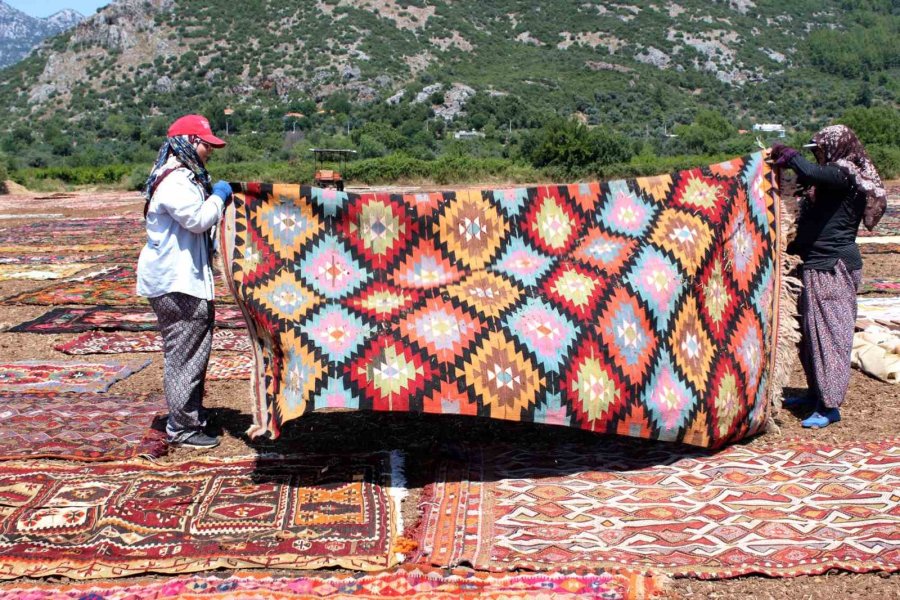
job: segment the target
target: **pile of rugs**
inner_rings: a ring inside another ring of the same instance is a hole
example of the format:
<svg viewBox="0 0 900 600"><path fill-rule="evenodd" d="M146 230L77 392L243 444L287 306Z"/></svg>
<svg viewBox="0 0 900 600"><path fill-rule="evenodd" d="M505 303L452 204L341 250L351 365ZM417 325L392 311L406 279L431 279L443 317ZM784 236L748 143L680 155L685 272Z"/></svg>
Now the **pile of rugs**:
<svg viewBox="0 0 900 600"><path fill-rule="evenodd" d="M668 577L727 578L756 573L780 578L839 569L860 572L900 570L900 439L832 446L807 441L711 450L762 429L778 394L781 344L792 341L791 312L783 301L797 292L782 274L780 199L765 163L756 155L704 168L642 180L554 187L401 195L353 195L293 186L244 185L222 230L231 303L218 304L213 356L226 376L250 378L252 434L280 433L287 422L308 412L355 409L456 414L568 426L623 435L544 448L521 444L466 444L427 456L391 449L333 453L261 452L231 440L211 454L164 453L164 401L158 393L128 393L131 374L162 361L154 316L131 295L140 221L133 218L53 221L0 233L0 245L31 247L30 253L1 251L0 263L40 270L43 265L93 264L54 283L7 296L6 303L55 305L47 312L11 328L2 337L36 344L54 334L44 358L0 364L0 564L0 597L17 600L203 598L657 598L665 596ZM138 352L141 359L107 363L100 358ZM329 567L341 572L288 574ZM57 221L72 238L54 236Z"/></svg>

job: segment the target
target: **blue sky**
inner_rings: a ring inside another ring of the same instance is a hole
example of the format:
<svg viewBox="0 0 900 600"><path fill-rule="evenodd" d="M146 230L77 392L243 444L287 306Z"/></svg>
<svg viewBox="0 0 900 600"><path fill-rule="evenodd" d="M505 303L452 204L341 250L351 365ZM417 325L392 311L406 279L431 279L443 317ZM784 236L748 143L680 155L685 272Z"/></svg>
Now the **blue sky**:
<svg viewBox="0 0 900 600"><path fill-rule="evenodd" d="M73 9L86 16L90 16L94 14L97 8L110 4L112 0L3 0L10 6L34 17L46 17L51 15L60 10L68 8Z"/></svg>

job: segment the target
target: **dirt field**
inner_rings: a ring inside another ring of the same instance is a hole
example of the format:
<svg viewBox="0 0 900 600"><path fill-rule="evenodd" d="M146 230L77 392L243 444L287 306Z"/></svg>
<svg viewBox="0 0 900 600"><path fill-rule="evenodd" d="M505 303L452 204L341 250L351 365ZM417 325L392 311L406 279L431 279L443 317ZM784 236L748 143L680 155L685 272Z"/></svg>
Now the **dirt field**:
<svg viewBox="0 0 900 600"><path fill-rule="evenodd" d="M400 449L408 453L407 475L410 492L403 511L406 524L415 523L417 502L430 474L430 459L464 444L508 442L548 448L561 443L603 444L603 438L571 429L465 418L408 416L355 413L315 415L292 422L278 442L253 442L243 435L251 421L248 411L249 384L245 381L208 381L206 405L214 409L212 426L223 434L223 444L206 454L217 456L236 456L271 450L299 452L368 451L379 449ZM675 580L671 586L672 598L836 599L841 598L879 599L900 598L900 574L874 573L870 574L830 573L822 576L775 579L753 576L721 581ZM802 430L799 416L785 411L776 418L779 428L747 442L751 447L788 438L808 438L832 442L881 439L897 435L900 422L900 387L880 382L854 370L841 423L819 431ZM54 350L53 346L76 336L0 333L0 354L7 360L44 359L62 360L74 358ZM162 391L162 354L142 354L154 360L150 367L112 386L110 393ZM865 276L900 276L900 254L871 255L865 255ZM0 325L16 324L44 313L48 306L1 306ZM0 297L45 286L49 282L0 281ZM196 450L175 449L163 461L182 461L198 455ZM792 388L806 388L802 372L797 364L791 382ZM109 355L78 356L79 360L109 361ZM68 215L99 216L97 211L75 213L68 210ZM0 223L0 227L16 226L16 221ZM139 206L133 206L130 214L138 214Z"/></svg>

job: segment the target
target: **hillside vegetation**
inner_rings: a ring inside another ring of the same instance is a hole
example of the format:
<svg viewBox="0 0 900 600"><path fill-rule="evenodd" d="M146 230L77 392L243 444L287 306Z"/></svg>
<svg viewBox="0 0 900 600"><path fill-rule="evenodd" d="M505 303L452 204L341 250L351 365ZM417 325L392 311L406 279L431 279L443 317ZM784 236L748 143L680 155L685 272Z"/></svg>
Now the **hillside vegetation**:
<svg viewBox="0 0 900 600"><path fill-rule="evenodd" d="M173 118L192 111L206 114L231 143L214 162L218 172L304 179L310 171L308 148L317 145L354 147L363 161L350 167L365 181L386 179L385 175L450 181L488 175L501 178L613 176L753 150L757 135L738 133L757 123L783 123L792 142L805 141L817 127L842 119L858 129L884 172L900 173L900 6L893 0L809 0L645 1L616 4L586 0L525 1L521 0L122 0L44 45L28 59L0 73L0 147L8 167L22 178L51 178L71 183L96 176L96 167L124 164L103 177L139 182ZM483 138L454 140L454 132L476 130ZM465 157L472 171L445 168Z"/></svg>

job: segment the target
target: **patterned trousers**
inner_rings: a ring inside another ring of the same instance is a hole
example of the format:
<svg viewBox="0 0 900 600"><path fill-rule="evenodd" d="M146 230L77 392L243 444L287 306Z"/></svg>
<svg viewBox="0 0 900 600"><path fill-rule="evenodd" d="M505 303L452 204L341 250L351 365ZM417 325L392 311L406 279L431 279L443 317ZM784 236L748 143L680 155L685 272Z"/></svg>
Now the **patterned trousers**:
<svg viewBox="0 0 900 600"><path fill-rule="evenodd" d="M841 407L849 384L851 369L851 355L857 310L856 295L861 282L861 270L848 271L843 261L838 260L832 271L803 270L802 276L804 286L801 302L803 339L801 343L800 356L812 397L827 408Z"/></svg>
<svg viewBox="0 0 900 600"><path fill-rule="evenodd" d="M205 410L202 405L207 367L211 351L214 320L214 302L181 293L173 292L148 300L158 319L159 327L163 340L164 362L164 389L169 412L166 428L168 442L175 443L183 441L205 426Z"/></svg>

